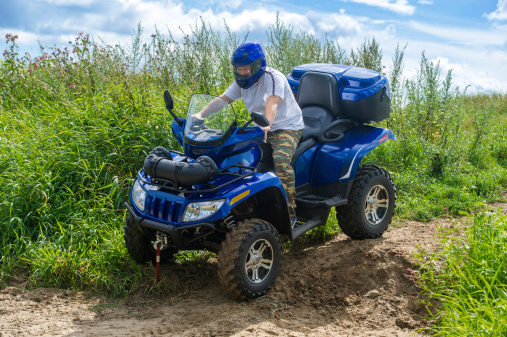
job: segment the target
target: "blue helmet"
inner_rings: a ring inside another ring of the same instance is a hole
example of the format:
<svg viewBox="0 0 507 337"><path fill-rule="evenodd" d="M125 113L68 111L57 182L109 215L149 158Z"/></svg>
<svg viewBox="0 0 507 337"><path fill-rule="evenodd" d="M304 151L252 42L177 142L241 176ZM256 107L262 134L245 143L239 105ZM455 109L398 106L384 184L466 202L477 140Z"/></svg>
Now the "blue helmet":
<svg viewBox="0 0 507 337"><path fill-rule="evenodd" d="M252 86L263 74L266 68L266 59L264 51L261 45L257 43L243 43L235 50L232 56L231 61L233 68L235 80L236 82L241 88L246 89ZM240 69L237 68L250 66L250 68L245 70L244 68Z"/></svg>

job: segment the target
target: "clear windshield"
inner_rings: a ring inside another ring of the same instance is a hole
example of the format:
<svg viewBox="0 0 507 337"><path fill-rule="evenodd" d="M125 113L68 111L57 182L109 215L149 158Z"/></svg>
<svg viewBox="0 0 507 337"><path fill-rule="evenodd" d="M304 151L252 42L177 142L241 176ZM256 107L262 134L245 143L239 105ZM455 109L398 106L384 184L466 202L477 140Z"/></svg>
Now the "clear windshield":
<svg viewBox="0 0 507 337"><path fill-rule="evenodd" d="M194 94L191 99L189 106L185 128L185 136L186 140L195 143L206 142L213 142L218 141L228 136L230 132L236 127L236 119L234 111L230 103L226 100L222 98L210 95L202 94Z"/></svg>

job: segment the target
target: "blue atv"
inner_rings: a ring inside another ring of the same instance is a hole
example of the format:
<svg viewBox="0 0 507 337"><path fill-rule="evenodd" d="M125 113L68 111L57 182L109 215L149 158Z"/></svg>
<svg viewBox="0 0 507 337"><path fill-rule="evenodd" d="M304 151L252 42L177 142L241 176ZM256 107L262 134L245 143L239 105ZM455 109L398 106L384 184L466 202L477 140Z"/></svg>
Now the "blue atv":
<svg viewBox="0 0 507 337"><path fill-rule="evenodd" d="M280 180L274 173L270 146L264 142L264 133L258 126L270 125L262 112L251 112L249 121L239 126L233 107L229 104L216 113L202 119L192 117L217 97L197 93L191 97L186 120L173 114L173 101L168 91L164 93L166 107L173 117L172 130L184 153L157 147L147 157L131 189L124 236L128 253L139 263L154 261L158 250L162 262L171 260L179 250L208 250L219 253L218 270L220 282L228 293L237 299L254 298L264 295L271 288L279 271L282 254L282 238L293 241L312 228L326 224L331 207L335 207L337 220L342 231L353 239L377 238L385 232L392 218L396 200L396 188L388 172L380 167L372 165L359 166L363 157L386 140L396 138L390 130L368 125L371 121L379 121L388 117L390 110L389 84L386 77L370 70L351 66L324 64L309 64L295 67L287 77L303 114L305 125L304 133L292 160L295 171L297 214L297 223L291 223L285 191Z"/></svg>

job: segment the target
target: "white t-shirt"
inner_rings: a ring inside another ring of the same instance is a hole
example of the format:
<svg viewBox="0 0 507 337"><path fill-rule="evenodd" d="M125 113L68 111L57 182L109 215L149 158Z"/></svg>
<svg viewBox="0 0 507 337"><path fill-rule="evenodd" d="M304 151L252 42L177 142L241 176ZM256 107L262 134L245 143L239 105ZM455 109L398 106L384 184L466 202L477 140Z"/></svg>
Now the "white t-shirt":
<svg viewBox="0 0 507 337"><path fill-rule="evenodd" d="M280 97L275 118L270 128L271 131L280 129L299 130L304 128L304 124L301 110L296 101L285 76L278 71L270 67L266 67L265 72L257 82L248 89L241 89L235 81L227 88L224 94L234 101L240 98L243 99L246 109L250 112L260 112L264 114L267 96L275 95Z"/></svg>

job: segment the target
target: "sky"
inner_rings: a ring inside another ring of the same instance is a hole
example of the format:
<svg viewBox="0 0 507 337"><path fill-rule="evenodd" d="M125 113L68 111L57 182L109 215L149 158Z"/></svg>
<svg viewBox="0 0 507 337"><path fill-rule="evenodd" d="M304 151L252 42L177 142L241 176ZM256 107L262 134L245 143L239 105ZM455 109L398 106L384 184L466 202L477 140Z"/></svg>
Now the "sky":
<svg viewBox="0 0 507 337"><path fill-rule="evenodd" d="M507 92L507 0L270 0L247 1L242 0L5 0L0 0L0 48L6 49L5 33L19 35L18 43L22 52L28 52L33 56L39 56L39 42L44 46L65 46L81 32L107 44L128 44L139 22L143 25L145 38L148 42L156 27L163 33L169 31L178 39L202 18L218 31L224 31L224 20L232 31L241 37L249 32L249 39L260 43L267 42L266 33L275 22L277 13L284 23L293 27L296 32L301 31L323 38L327 34L328 38L336 41L347 50L359 47L364 40L374 37L380 44L384 56L383 63L389 69L396 45L406 46L404 76L408 78L415 76L423 51L427 59L439 63L443 78L451 68L454 84L471 92Z"/></svg>

